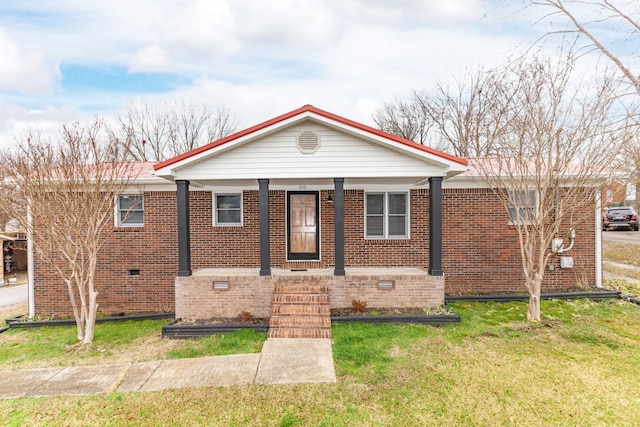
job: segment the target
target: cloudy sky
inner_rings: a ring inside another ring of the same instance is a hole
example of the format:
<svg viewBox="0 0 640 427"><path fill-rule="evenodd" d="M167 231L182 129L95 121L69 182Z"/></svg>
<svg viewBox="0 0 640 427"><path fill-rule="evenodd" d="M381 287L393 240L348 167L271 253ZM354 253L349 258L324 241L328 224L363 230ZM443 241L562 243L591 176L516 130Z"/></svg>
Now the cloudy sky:
<svg viewBox="0 0 640 427"><path fill-rule="evenodd" d="M165 0L1 0L0 15L0 147L12 147L16 136L35 129L52 134L62 123L88 120L96 114L112 117L124 112L131 102L143 98L157 104L184 100L229 108L241 129L307 104L372 125L371 115L381 104L406 95L413 89L428 89L452 76L461 76L466 69L496 65L530 45L547 31L549 23L535 24L544 11L522 7L527 1L437 0Z"/></svg>

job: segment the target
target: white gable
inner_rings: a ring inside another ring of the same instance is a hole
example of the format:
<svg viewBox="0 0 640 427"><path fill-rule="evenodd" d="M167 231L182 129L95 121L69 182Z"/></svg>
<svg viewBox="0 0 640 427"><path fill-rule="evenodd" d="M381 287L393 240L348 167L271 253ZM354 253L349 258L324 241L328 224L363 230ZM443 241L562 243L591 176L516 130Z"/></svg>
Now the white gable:
<svg viewBox="0 0 640 427"><path fill-rule="evenodd" d="M429 162L424 159L365 140L315 122L308 121L279 131L189 164L176 170L176 178L191 180L245 179L266 178L272 179L283 178L332 178L337 176L346 178L379 177L410 177L443 176L442 166ZM319 147L311 153L307 154L297 146L297 136L306 131L313 131L319 138Z"/></svg>
<svg viewBox="0 0 640 427"><path fill-rule="evenodd" d="M262 178L273 179L283 182L287 180L315 180L327 182L330 178L342 177L352 183L377 181L383 183L387 182L420 183L431 177L449 177L466 171L466 161L397 137L307 105L301 108L184 154L155 165L156 175L171 180L188 180L194 183L222 185L221 180L230 185L250 182Z"/></svg>

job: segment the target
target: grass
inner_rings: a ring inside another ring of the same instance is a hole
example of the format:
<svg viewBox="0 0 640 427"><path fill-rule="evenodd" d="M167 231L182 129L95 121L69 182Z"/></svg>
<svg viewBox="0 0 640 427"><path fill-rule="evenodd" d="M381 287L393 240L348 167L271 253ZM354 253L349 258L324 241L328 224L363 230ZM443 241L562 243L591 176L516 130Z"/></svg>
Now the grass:
<svg viewBox="0 0 640 427"><path fill-rule="evenodd" d="M12 329L0 335L0 362L3 366L20 367L50 366L55 365L62 366L72 364L104 363L111 356L122 353L126 349L142 345L147 338L155 336L165 321L159 321L130 321L119 324L115 323L104 323L96 326L94 342L86 346L78 345L76 327L48 327L31 330L24 330Z"/></svg>
<svg viewBox="0 0 640 427"><path fill-rule="evenodd" d="M609 289L620 291L624 295L633 297L640 300L640 281L624 279L620 278L611 278L604 280L603 286Z"/></svg>
<svg viewBox="0 0 640 427"><path fill-rule="evenodd" d="M139 362L162 359L189 358L210 355L220 355L259 352L267 335L245 330L228 334L205 337L195 340L173 340L161 338L161 327L168 322L164 319L107 323L96 324L94 341L88 345L78 345L75 327L56 326L30 330L12 329L0 334L0 367L14 369L35 368L39 367Z"/></svg>
<svg viewBox="0 0 640 427"><path fill-rule="evenodd" d="M200 356L256 353L260 352L266 337L266 333L259 333L248 329L232 332L234 333L216 335L194 339L185 340L183 345L178 346L167 353L167 358L172 359L202 357Z"/></svg>
<svg viewBox="0 0 640 427"><path fill-rule="evenodd" d="M525 322L526 302L486 303L457 302L450 305L462 318L461 323L437 327L409 325L335 324L333 350L338 382L334 384L217 387L173 390L145 393L115 393L103 395L0 400L0 418L6 426L213 426L418 426L512 426L576 426L640 426L640 307L623 301L542 301L543 322ZM0 334L0 365L6 368L113 363L260 351L265 335L249 331L191 340L161 340L158 321L97 325L95 343L87 348L76 347L74 328L49 328L36 331L10 331ZM637 247L605 243L605 259L634 266L640 256ZM629 294L640 290L638 282L609 278L604 285Z"/></svg>
<svg viewBox="0 0 640 427"><path fill-rule="evenodd" d="M10 317L25 315L27 312L27 304L22 304L8 308L0 309L0 328L7 327L6 319Z"/></svg>
<svg viewBox="0 0 640 427"><path fill-rule="evenodd" d="M627 243L603 242L603 257L608 261L640 267L640 245L629 244Z"/></svg>
<svg viewBox="0 0 640 427"><path fill-rule="evenodd" d="M218 387L159 391L150 393L118 393L90 396L62 396L49 398L0 400L0 418L4 425L125 426L221 425L226 426L402 426L429 425L448 426L471 425L482 426L599 425L640 426L640 395L640 311L637 306L621 301L542 301L543 321L534 325L525 321L526 303L453 303L452 309L461 315L463 322L439 327L404 325L338 324L333 326L335 363L338 382L334 384ZM240 341L261 341L260 334L246 332ZM123 348L145 338L137 337L129 343L118 343ZM106 330L99 339L110 339ZM200 351L210 352L207 344ZM196 343L178 341L179 345Z"/></svg>
<svg viewBox="0 0 640 427"><path fill-rule="evenodd" d="M620 266L607 264L602 268L607 272L611 274L612 276L617 277L623 278L627 280L636 281L640 281L640 269L638 270Z"/></svg>
<svg viewBox="0 0 640 427"><path fill-rule="evenodd" d="M603 258L608 261L626 265L630 267L624 267L604 263L603 270L608 273L612 278L605 279L603 285L607 288L617 290L621 292L625 295L640 298L640 245L609 242L603 243Z"/></svg>

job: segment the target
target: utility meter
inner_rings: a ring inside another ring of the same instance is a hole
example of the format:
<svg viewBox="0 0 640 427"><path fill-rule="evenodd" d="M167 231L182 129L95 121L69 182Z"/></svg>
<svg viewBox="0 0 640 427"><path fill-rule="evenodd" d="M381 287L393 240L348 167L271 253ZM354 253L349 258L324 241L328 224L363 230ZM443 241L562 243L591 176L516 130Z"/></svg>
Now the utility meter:
<svg viewBox="0 0 640 427"><path fill-rule="evenodd" d="M557 253L562 251L561 249L563 245L563 239L559 238L553 238L551 244L551 249L553 253Z"/></svg>

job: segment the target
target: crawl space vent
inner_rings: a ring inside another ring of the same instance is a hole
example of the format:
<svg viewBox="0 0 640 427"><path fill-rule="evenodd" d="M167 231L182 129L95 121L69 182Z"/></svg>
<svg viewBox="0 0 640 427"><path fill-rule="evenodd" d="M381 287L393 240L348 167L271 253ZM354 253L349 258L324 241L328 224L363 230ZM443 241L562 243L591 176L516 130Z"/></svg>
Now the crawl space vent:
<svg viewBox="0 0 640 427"><path fill-rule="evenodd" d="M315 152L319 147L319 138L317 134L312 131L304 131L298 135L297 142L297 146L301 153L306 154L311 154Z"/></svg>

